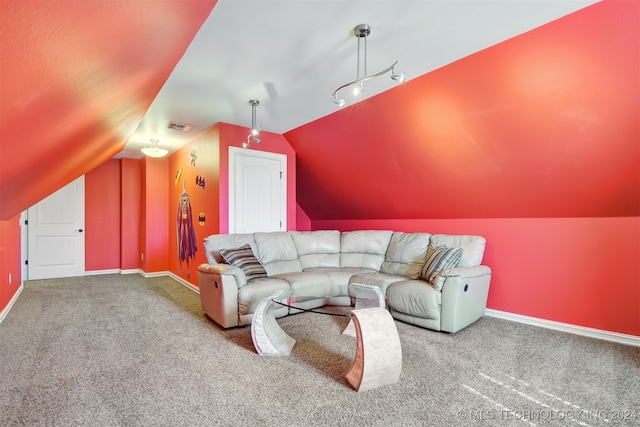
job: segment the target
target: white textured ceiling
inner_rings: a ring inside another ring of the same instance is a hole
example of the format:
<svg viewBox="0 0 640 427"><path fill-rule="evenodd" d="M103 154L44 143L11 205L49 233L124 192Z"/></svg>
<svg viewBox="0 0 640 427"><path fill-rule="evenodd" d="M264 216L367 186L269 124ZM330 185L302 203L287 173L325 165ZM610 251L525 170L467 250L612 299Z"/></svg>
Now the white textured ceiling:
<svg viewBox="0 0 640 427"><path fill-rule="evenodd" d="M357 38L351 33L354 26L364 23L371 26L371 34L367 39L368 75L383 70L399 59L398 71L405 73L410 80L461 58L597 2L592 0L385 0L219 0L213 11L157 96L119 157L140 157L140 148L154 138L171 151L178 149L218 122L251 127L250 99L258 99L257 121L266 132L283 133L337 111L331 96L337 87L356 78ZM396 83L386 76L366 82L364 99L394 87ZM166 128L171 120L195 126L188 133Z"/></svg>

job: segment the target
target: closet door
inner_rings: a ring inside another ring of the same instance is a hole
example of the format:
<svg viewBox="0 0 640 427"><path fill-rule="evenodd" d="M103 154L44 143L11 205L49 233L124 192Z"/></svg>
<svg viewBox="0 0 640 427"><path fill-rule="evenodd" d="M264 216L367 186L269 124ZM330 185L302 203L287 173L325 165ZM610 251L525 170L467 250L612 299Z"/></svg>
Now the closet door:
<svg viewBox="0 0 640 427"><path fill-rule="evenodd" d="M229 152L229 233L247 233L286 230L286 155L253 150L230 147Z"/></svg>
<svg viewBox="0 0 640 427"><path fill-rule="evenodd" d="M46 279L63 277L82 276L85 272L84 203L84 175L74 181L28 209L28 223L27 228L28 238L28 266L28 280Z"/></svg>

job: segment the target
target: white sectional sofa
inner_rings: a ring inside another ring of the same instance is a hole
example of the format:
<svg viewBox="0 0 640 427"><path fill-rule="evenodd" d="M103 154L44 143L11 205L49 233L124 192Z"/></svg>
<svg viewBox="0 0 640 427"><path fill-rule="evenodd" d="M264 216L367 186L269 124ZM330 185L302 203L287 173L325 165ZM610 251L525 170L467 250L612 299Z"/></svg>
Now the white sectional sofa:
<svg viewBox="0 0 640 427"><path fill-rule="evenodd" d="M491 275L490 267L481 264L486 242L481 236L394 232L387 230L365 230L346 232L332 230L213 235L203 240L208 263L198 267L198 282L203 311L223 328L250 325L257 303L276 290L284 290L286 296L295 301L297 307L308 309L329 305L348 306L352 304L349 289L349 284L358 283L378 286L386 296L388 309L395 319L429 329L454 333L484 316ZM446 259L453 268L438 269L435 260L446 253L450 256ZM274 309L277 318L299 312L285 306ZM221 254L225 255L235 266L225 262ZM444 250L458 248L462 250Z"/></svg>

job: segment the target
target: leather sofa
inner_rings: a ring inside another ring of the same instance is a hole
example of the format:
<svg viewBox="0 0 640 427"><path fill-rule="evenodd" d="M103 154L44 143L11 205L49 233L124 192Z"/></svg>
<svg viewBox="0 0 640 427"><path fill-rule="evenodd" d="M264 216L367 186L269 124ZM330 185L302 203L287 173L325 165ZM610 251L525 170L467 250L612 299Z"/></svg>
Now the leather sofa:
<svg viewBox="0 0 640 427"><path fill-rule="evenodd" d="M454 333L484 316L491 275L490 267L481 264L486 242L481 236L397 232L386 230L364 230L345 232L334 230L262 232L250 234L227 234L211 235L203 241L208 262L198 267L198 282L202 307L207 316L224 328L248 325L259 302L276 290L285 290L284 296L295 301L297 307L311 309L327 305L348 306L353 305L348 286L355 283L379 286L387 300L387 308L395 319L429 329ZM457 261L425 278L425 268L436 253L443 253L446 248L456 248ZM285 306L274 309L275 316L280 317L300 312ZM243 245L245 257L231 258ZM231 259L233 265L226 263L222 253ZM259 270L258 278L252 268Z"/></svg>

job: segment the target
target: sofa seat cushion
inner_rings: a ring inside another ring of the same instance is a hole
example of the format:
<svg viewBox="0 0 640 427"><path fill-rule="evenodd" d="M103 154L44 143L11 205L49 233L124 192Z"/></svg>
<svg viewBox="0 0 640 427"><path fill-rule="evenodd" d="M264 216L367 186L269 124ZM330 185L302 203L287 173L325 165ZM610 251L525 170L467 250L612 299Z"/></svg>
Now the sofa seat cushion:
<svg viewBox="0 0 640 427"><path fill-rule="evenodd" d="M290 295L290 286L288 282L284 280L274 279L268 278L270 279L257 279L238 289L238 314L241 315L254 313L258 304L272 293L279 290L284 290L285 292L281 298L288 298Z"/></svg>
<svg viewBox="0 0 640 427"><path fill-rule="evenodd" d="M291 272L277 275L275 278L283 280L289 283L291 290L291 296L294 297L307 298L311 297L316 298L326 297L330 296L331 288L331 280L328 275L318 272Z"/></svg>
<svg viewBox="0 0 640 427"><path fill-rule="evenodd" d="M387 300L389 309L412 316L427 319L440 319L440 293L427 283L420 280L406 280L394 283L390 285L387 291Z"/></svg>
<svg viewBox="0 0 640 427"><path fill-rule="evenodd" d="M348 286L350 278L355 274L370 273L375 273L375 270L355 267L333 268L316 267L303 270L306 272L324 273L331 279L331 291L329 296L348 296Z"/></svg>
<svg viewBox="0 0 640 427"><path fill-rule="evenodd" d="M353 275L349 281L350 284L356 283L361 284L371 285L378 286L385 295L388 287L393 283L407 279L405 276L374 272L375 273L365 273L357 274Z"/></svg>

